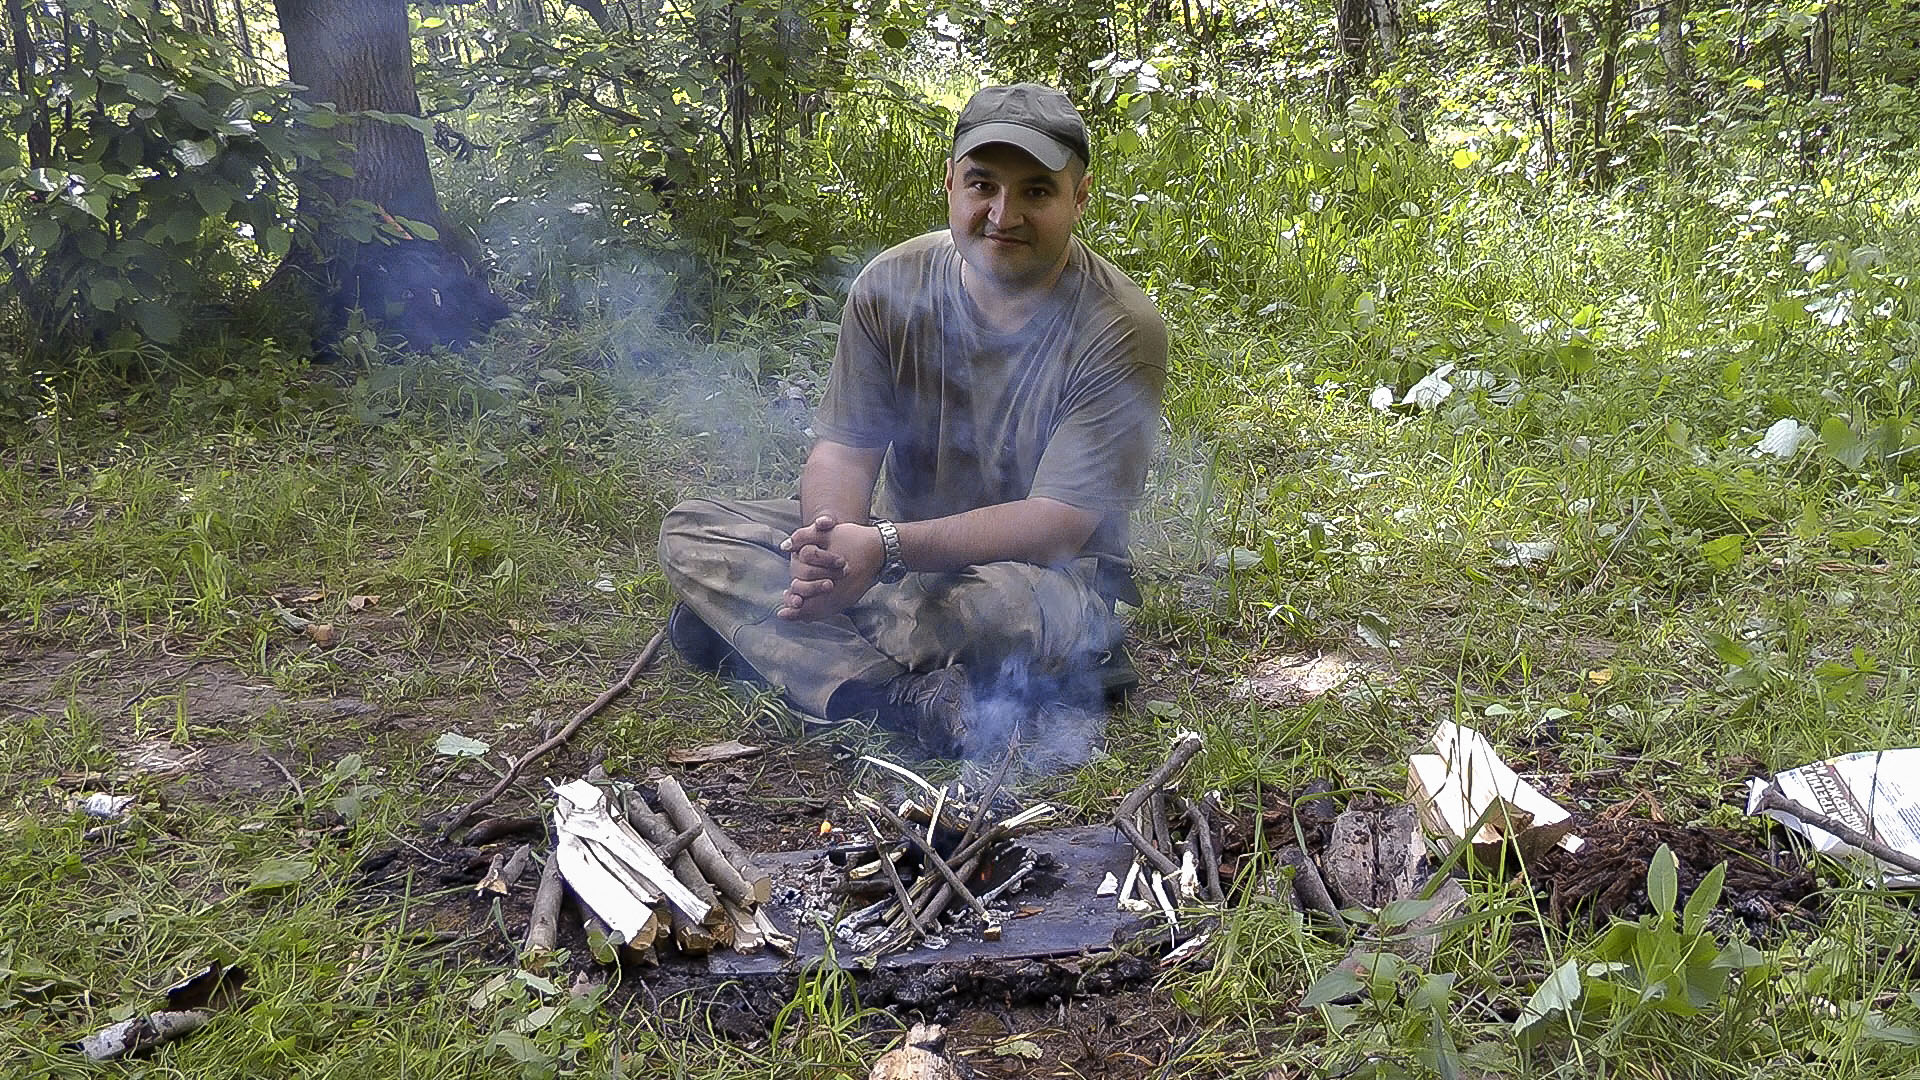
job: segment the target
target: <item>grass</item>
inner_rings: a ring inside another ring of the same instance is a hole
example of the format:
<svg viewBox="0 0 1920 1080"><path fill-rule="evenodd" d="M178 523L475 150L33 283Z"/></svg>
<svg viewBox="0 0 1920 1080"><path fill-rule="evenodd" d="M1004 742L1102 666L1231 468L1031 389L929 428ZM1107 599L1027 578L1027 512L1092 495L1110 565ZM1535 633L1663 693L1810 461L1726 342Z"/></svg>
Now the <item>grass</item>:
<svg viewBox="0 0 1920 1080"><path fill-rule="evenodd" d="M1899 283L1920 264L1913 183L1865 173L1832 177L1840 198L1758 168L1599 194L1537 189L1490 157L1464 171L1399 144L1251 103L1203 101L1160 113L1140 146L1110 133L1087 237L1151 288L1175 331L1169 441L1137 529L1148 600L1133 624L1153 681L1111 732L1111 755L1055 782L1053 793L1095 818L1182 726L1210 736L1195 778L1243 806L1321 776L1353 789L1399 790L1405 756L1442 716L1471 721L1525 764L1542 747L1577 777L1584 811L1650 796L1670 820L1739 823L1728 800L1744 777L1849 750L1911 744L1918 656L1912 358L1920 314ZM42 390L40 415L9 437L0 479L0 613L10 620L3 698L35 692L0 725L0 816L0 1066L8 1075L93 1076L57 1044L129 1012L176 975L218 957L245 961L255 1004L116 1076L838 1075L860 1071L890 1031L825 975L801 984L777 1039L719 1050L703 1005L512 984L479 1010L468 1005L511 952L497 928L458 948L417 936L460 905L424 877L399 896L356 889L353 868L372 851L420 838L419 818L487 778L460 780L430 748L440 730L524 746L530 724L590 699L653 628L667 600L651 551L659 514L685 491L781 491L806 441L769 403L780 381L817 390L830 347L815 318L778 303L682 335L644 315L511 325L471 355L319 368L271 344L227 349L207 373L128 383L110 365ZM1889 1076L1917 1069L1910 906L1829 877L1827 926L1766 943L1763 975L1696 1016L1595 1010L1523 1048L1510 1017L1555 962L1594 956L1593 933L1546 926L1532 897L1508 881L1473 882L1477 919L1452 936L1430 972L1407 972L1350 1010L1297 1006L1344 950L1256 895L1223 926L1211 965L1169 976L1163 991L1194 1023L1174 1075L1431 1074L1443 1044L1483 1073L1546 1076ZM924 125L864 102L819 132L820 214L857 253L938 222L928 183L941 146ZM309 794L180 799L155 780L117 849L89 842L56 777L118 768L134 741L270 748L290 763ZM673 669L588 729L578 751L637 774L666 742L735 734L798 737L782 710ZM1305 708L1269 709L1227 694L1259 657L1324 650L1351 655L1361 676ZM130 709L125 688L194 658L232 666L282 703L247 716L215 711L167 680ZM1433 410L1369 408L1377 384L1401 391L1446 362L1515 383L1512 396L1462 390ZM1781 462L1751 448L1783 416L1832 436ZM760 271L812 305L834 288L792 262ZM283 610L339 628L340 644L321 650L287 628ZM293 885L250 884L269 858L312 864ZM379 709L344 719L298 706L350 695ZM1551 542L1549 559L1506 566L1515 542Z"/></svg>

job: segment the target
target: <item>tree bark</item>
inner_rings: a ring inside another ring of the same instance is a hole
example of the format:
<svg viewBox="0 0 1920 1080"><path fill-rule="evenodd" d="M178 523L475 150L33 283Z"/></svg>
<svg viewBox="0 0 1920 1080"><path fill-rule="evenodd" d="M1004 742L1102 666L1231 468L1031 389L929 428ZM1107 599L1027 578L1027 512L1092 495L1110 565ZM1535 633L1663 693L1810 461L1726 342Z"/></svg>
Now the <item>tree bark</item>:
<svg viewBox="0 0 1920 1080"><path fill-rule="evenodd" d="M1607 39L1594 92L1593 119L1593 176L1601 183L1609 182L1612 174L1612 154L1608 147L1609 131L1614 92L1618 74L1618 60L1625 16L1623 0L1612 0L1606 29Z"/></svg>
<svg viewBox="0 0 1920 1080"><path fill-rule="evenodd" d="M1420 113L1417 88L1404 81L1404 73L1399 70L1403 29L1401 0L1370 0L1383 67L1401 84L1397 92L1396 119L1413 142L1425 142L1423 119Z"/></svg>
<svg viewBox="0 0 1920 1080"><path fill-rule="evenodd" d="M468 343L506 313L506 306L489 290L481 277L442 240L428 240L396 219L422 223L442 237L448 232L435 193L423 136L403 124L360 119L336 128L352 145L346 157L352 175L312 168L300 177L299 215L314 231L290 255L279 276L300 280L323 306L323 337L353 308L359 308L417 349ZM311 104L329 103L342 112L371 110L414 116L420 113L406 6L397 0L275 0L291 81L309 88L302 94ZM367 212L364 203L385 228L367 242L355 241L345 227Z"/></svg>
<svg viewBox="0 0 1920 1080"><path fill-rule="evenodd" d="M1354 88L1362 83L1366 76L1369 42L1372 32L1369 0L1335 0L1335 32L1342 59L1333 71L1332 104L1335 112L1344 113L1354 93Z"/></svg>

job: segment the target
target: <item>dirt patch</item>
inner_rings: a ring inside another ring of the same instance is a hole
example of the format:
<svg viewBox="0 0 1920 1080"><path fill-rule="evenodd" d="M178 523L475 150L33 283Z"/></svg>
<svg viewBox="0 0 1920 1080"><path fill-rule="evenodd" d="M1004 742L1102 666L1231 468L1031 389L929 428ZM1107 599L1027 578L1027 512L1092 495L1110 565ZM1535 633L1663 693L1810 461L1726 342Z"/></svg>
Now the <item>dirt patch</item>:
<svg viewBox="0 0 1920 1080"><path fill-rule="evenodd" d="M1579 918L1600 926L1612 917L1633 918L1653 912L1646 888L1647 873L1656 850L1664 843L1677 861L1680 905L1684 905L1706 875L1721 862L1728 865L1719 908L1759 934L1784 924L1812 925L1817 921L1812 899L1817 889L1813 874L1805 868L1779 865L1778 853L1770 851L1750 833L1707 826L1689 826L1634 819L1593 822L1577 830L1587 844L1575 855L1554 847L1528 872L1538 888L1547 894L1549 916L1560 923Z"/></svg>

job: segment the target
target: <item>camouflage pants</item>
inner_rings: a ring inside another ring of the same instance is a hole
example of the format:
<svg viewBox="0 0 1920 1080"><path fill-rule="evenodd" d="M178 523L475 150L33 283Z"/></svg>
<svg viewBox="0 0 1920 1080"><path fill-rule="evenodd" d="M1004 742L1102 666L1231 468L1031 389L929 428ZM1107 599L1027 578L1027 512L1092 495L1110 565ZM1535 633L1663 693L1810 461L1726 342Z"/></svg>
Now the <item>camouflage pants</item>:
<svg viewBox="0 0 1920 1080"><path fill-rule="evenodd" d="M819 716L833 716L836 691L877 687L895 676L963 663L976 673L989 674L1012 658L1044 669L1084 663L1116 645L1124 631L1109 602L1095 588L1097 560L1085 557L1062 569L1012 561L991 562L952 573L916 572L893 584L878 583L844 614L814 621L787 621L775 616L791 577L788 556L779 547L801 524L796 500L726 501L701 499L681 503L663 519L658 553L665 576L680 599L798 707Z"/></svg>

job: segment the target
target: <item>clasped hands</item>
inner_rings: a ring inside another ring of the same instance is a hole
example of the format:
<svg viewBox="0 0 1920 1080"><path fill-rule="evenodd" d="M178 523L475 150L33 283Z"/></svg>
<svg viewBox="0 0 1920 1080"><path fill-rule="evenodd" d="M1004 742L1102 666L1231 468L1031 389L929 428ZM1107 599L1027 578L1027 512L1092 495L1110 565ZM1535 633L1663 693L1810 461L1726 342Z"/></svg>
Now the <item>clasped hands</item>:
<svg viewBox="0 0 1920 1080"><path fill-rule="evenodd" d="M885 560L885 548L877 529L869 525L839 522L832 514L822 513L782 542L781 550L789 554L791 581L776 615L784 619L806 621L836 615L856 603L878 578Z"/></svg>

